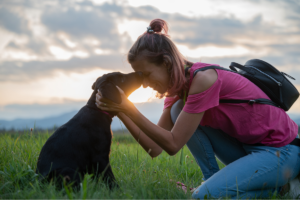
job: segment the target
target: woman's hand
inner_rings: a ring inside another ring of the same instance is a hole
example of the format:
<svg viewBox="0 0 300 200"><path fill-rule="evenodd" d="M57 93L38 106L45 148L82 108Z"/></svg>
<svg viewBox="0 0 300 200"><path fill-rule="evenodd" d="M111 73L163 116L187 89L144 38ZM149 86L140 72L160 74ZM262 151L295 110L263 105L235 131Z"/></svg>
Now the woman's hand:
<svg viewBox="0 0 300 200"><path fill-rule="evenodd" d="M125 94L122 89L121 89L117 86L116 86L120 93L122 101L120 104L115 103L110 100L103 97L101 93L98 89L98 93L96 95L96 106L100 109L104 111L122 112L126 114L135 109L135 107L133 103L128 100Z"/></svg>

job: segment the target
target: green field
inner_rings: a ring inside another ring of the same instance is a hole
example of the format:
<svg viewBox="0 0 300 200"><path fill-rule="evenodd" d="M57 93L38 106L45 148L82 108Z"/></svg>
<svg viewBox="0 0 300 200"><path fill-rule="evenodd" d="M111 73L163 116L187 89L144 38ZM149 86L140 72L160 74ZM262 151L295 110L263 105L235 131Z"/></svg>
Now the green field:
<svg viewBox="0 0 300 200"><path fill-rule="evenodd" d="M164 152L156 158L152 159L137 143L128 133L117 132L114 136L111 150L110 159L113 171L121 189L116 189L110 192L103 183L96 183L86 176L80 191L73 192L70 187L66 187L60 191L56 190L54 184L42 184L37 181L35 171L38 155L43 145L51 133L45 132L32 133L29 131L21 134L4 133L0 134L0 155L1 159L0 166L0 199L56 199L60 198L79 199L98 199L102 198L119 199L143 199L147 198L156 199L191 199L191 192L186 194L181 190L177 189L174 182L179 181L185 183L187 186L194 187L201 184L202 174L200 169L186 146L184 148L183 161L180 165L180 152L174 156L170 156ZM220 168L224 167L220 162Z"/></svg>

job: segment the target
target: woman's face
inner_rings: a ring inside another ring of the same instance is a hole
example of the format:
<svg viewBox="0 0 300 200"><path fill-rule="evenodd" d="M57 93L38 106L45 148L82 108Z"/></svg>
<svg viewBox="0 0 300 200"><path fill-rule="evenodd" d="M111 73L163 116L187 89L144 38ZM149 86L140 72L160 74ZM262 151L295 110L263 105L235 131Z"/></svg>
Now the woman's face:
<svg viewBox="0 0 300 200"><path fill-rule="evenodd" d="M130 63L132 67L135 72L142 72L144 77L143 82L143 87L145 88L149 86L161 94L167 92L170 76L168 72L167 67L165 64L159 65L154 64L142 59Z"/></svg>

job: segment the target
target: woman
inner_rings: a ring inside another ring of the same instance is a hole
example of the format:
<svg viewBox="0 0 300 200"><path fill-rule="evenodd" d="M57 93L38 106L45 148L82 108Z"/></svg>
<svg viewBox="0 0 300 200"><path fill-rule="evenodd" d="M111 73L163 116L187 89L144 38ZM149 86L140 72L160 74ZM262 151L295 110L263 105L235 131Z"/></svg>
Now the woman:
<svg viewBox="0 0 300 200"><path fill-rule="evenodd" d="M134 71L142 72L144 76L143 87L150 87L157 91L160 97L166 96L163 113L157 125L153 124L139 112L131 102L127 99L122 90L119 89L122 96L122 104L116 104L106 99L102 98L100 93L97 94L96 103L99 108L106 111L117 111L119 117L133 136L152 157L157 157L164 149L169 155L174 155L186 144L195 158L203 173L205 182L193 192L193 198L203 199L206 194L216 198L227 196L232 198L241 197L269 197L269 192L279 191L281 187L297 176L300 170L299 160L300 148L289 144L297 135L298 127L282 109L273 106L261 104L250 105L246 103L236 104L219 104L219 99L248 99L269 98L254 84L240 75L227 71L210 69L205 71L199 72L193 77L193 73L196 69L211 65L203 63L194 63L186 62L168 35L168 28L166 22L160 19L156 19L151 21L147 31L138 38L129 51L128 60ZM185 104L177 119L176 112L179 108L180 100L187 96ZM220 170L217 164L215 156L227 166ZM191 66L189 73L185 77L184 65ZM250 145L258 143L264 144L260 146Z"/></svg>

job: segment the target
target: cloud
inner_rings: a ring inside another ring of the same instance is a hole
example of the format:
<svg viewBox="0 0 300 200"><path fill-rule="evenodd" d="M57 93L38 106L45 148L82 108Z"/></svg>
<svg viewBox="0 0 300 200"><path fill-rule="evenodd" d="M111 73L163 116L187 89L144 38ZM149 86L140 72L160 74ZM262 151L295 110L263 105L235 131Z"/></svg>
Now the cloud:
<svg viewBox="0 0 300 200"><path fill-rule="evenodd" d="M87 6L82 6L78 8L68 8L65 12L64 7L60 9L56 7L49 8L43 13L41 17L41 21L47 28L49 32L62 32L66 33L73 38L77 40L83 39L89 37L98 38L101 42L100 47L114 49L118 50L120 42L115 20L112 16L113 13L116 13L118 7L116 6L113 7L106 4L101 6L95 6L95 7L91 5Z"/></svg>
<svg viewBox="0 0 300 200"><path fill-rule="evenodd" d="M19 62L12 61L10 62L4 62L0 64L0 81L4 82L8 80L10 81L19 82L28 81L36 79L40 79L44 78L48 76L54 76L57 71L61 71L66 73L71 72L75 72L79 73L82 72L86 72L95 69L100 69L98 68L114 71L130 72L132 70L126 60L126 56L118 55L94 55L84 59L74 57L69 60L65 61L56 60L52 61L35 61L23 62L20 68Z"/></svg>
<svg viewBox="0 0 300 200"><path fill-rule="evenodd" d="M1 26L7 30L18 34L28 34L30 33L30 29L28 27L28 21L21 16L22 13L15 12L7 9L3 7L1 8L0 9L0 26Z"/></svg>
<svg viewBox="0 0 300 200"><path fill-rule="evenodd" d="M300 63L300 58L298 57L286 55L287 57L284 59L281 57L269 55L265 56L259 57L246 56L236 57L235 58L229 57L222 57L216 58L206 57L202 57L200 62L215 64L217 64L223 67L229 68L231 62L235 62L237 63L244 64L249 60L254 59L258 59L263 60L269 63L278 69L279 71L284 72L290 75L296 79L297 80L293 80L289 78L288 79L291 83L297 85L295 84L300 85L300 66L296 63ZM200 60L194 59L190 59L194 62L199 62Z"/></svg>
<svg viewBox="0 0 300 200"><path fill-rule="evenodd" d="M126 62L126 53L133 42L126 31L119 33L118 24L125 20L134 20L150 22L153 18L163 18L170 24L171 36L176 44L184 45L192 51L201 48L212 46L225 49L247 49L248 54L224 54L224 56L214 56L213 52L211 58L200 55L189 59L196 61L200 60L223 64L236 61L246 62L247 59L255 58L264 59L268 62L292 72L299 69L300 39L300 25L299 4L294 1L283 2L275 1L271 3L280 4L284 10L289 10L285 16L287 21L286 25L279 24L264 20L266 13L261 13L247 21L239 19L233 14L196 17L192 18L178 13L166 13L153 6L145 6L135 7L114 1L97 5L89 1L25 1L28 3L20 2L2 4L0 11L0 26L13 35L2 51L0 66L0 81L26 81L54 75L57 70L67 73L87 71L98 67L111 70L121 70L128 73L131 69ZM140 32L142 35L146 28ZM266 0L261 2L270 2Z"/></svg>

